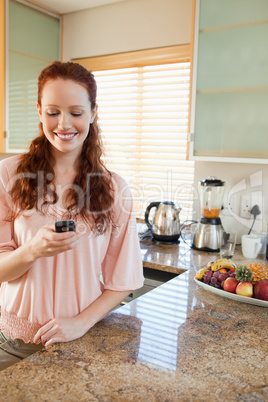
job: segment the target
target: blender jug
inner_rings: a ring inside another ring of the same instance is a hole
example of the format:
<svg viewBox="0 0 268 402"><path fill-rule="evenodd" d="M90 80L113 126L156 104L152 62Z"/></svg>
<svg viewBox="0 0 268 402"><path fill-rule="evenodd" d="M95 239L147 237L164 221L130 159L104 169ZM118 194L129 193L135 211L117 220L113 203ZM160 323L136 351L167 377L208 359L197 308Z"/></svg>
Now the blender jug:
<svg viewBox="0 0 268 402"><path fill-rule="evenodd" d="M224 191L224 182L220 180L216 179L212 177L208 177L208 178L199 182L200 188L200 199L202 215L204 218L213 219L218 218L221 210L222 206Z"/></svg>

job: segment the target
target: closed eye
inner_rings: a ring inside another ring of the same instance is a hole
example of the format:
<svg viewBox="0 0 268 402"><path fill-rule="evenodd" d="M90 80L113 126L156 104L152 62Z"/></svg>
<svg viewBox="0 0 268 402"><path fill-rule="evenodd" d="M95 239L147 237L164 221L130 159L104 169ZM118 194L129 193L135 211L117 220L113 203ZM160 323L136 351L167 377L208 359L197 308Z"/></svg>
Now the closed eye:
<svg viewBox="0 0 268 402"><path fill-rule="evenodd" d="M59 113L60 112L47 112L48 116L57 116Z"/></svg>
<svg viewBox="0 0 268 402"><path fill-rule="evenodd" d="M56 111L54 112L49 112L48 110L47 115L52 117L55 116L59 115L61 113ZM83 112L73 112L70 114L74 117L78 117L81 116Z"/></svg>

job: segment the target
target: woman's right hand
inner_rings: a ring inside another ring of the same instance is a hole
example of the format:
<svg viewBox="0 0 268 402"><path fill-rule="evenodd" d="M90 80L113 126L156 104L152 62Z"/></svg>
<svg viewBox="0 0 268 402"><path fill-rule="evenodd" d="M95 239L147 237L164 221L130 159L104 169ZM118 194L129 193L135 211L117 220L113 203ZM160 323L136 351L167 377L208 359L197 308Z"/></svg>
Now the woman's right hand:
<svg viewBox="0 0 268 402"><path fill-rule="evenodd" d="M71 249L77 246L80 242L85 233L65 232L56 234L53 223L40 228L36 234L29 240L21 246L12 251L8 251L0 253L0 282L12 281L18 278L28 271L28 270L37 259L43 257L50 257Z"/></svg>
<svg viewBox="0 0 268 402"><path fill-rule="evenodd" d="M59 233L55 232L54 225L50 224L39 229L35 236L28 242L28 246L32 253L34 259L37 259L41 257L49 257L54 256L62 252L72 249L78 245L84 235L83 233L76 233L72 231Z"/></svg>

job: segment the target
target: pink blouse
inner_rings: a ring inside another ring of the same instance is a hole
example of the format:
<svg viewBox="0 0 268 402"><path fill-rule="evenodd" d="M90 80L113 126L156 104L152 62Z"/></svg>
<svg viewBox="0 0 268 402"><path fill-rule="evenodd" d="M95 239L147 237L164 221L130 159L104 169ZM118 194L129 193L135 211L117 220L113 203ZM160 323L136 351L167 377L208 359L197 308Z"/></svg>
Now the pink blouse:
<svg viewBox="0 0 268 402"><path fill-rule="evenodd" d="M15 280L2 283L0 290L1 317L0 324L1 330L13 338L21 339L26 343L33 342L33 337L39 328L53 318L72 317L80 313L102 294L104 289L119 291L130 291L143 286L143 279L142 263L131 193L125 181L119 176L113 173L113 182L115 190L115 227L109 227L103 235L97 235L87 231L79 245L75 248L59 254L53 257L39 258L25 274ZM0 162L0 252L11 251L19 247L34 236L40 227L64 218L65 210L57 205L49 206L45 216L35 210L26 211L13 223L3 221L11 207L8 193L15 177L19 156L13 156ZM85 231L85 225L82 220L76 219L77 231ZM103 283L99 280L102 273Z"/></svg>

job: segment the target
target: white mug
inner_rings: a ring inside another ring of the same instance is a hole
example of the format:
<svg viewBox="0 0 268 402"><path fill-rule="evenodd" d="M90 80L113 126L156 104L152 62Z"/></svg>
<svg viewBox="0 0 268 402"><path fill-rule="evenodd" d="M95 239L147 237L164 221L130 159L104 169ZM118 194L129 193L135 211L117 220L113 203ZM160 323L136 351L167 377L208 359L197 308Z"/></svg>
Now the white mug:
<svg viewBox="0 0 268 402"><path fill-rule="evenodd" d="M262 245L261 238L256 236L257 235L242 235L241 241L242 247L242 253L245 258L256 258L258 255L262 247Z"/></svg>
<svg viewBox="0 0 268 402"><path fill-rule="evenodd" d="M252 232L251 234L257 238L260 238L261 239L262 247L259 253L260 255L264 255L266 254L266 250L267 234L264 232Z"/></svg>

